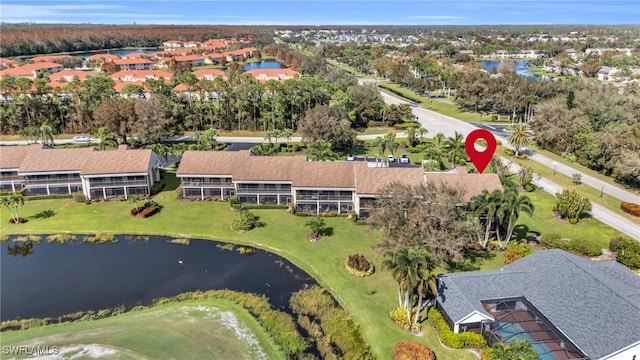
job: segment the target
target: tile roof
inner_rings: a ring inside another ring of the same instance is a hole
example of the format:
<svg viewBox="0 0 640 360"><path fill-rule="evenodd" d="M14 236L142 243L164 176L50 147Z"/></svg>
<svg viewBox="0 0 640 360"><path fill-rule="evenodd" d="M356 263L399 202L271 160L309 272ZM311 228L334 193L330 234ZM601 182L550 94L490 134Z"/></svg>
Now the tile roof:
<svg viewBox="0 0 640 360"><path fill-rule="evenodd" d="M307 160L305 156L284 157L274 156L249 156L237 164L237 168L234 172L234 179L239 181L246 180L284 181L292 181L294 174L302 169Z"/></svg>
<svg viewBox="0 0 640 360"><path fill-rule="evenodd" d="M210 77L214 79L217 77L221 77L225 79L226 79L226 74L224 71L217 69L203 69L199 70L193 71L193 74L199 79L203 79L207 77Z"/></svg>
<svg viewBox="0 0 640 360"><path fill-rule="evenodd" d="M173 73L165 71L159 70L122 70L115 73L110 76L113 80L130 81L136 81L141 80L143 81L149 78L159 79L161 77L167 80L172 79ZM128 80L132 78L134 80Z"/></svg>
<svg viewBox="0 0 640 360"><path fill-rule="evenodd" d="M296 168L292 176L294 186L301 187L332 188L350 188L355 189L355 166L352 162L338 161L309 161Z"/></svg>
<svg viewBox="0 0 640 360"><path fill-rule="evenodd" d="M151 64L153 63L149 60L141 58L134 58L132 59L114 59L113 62L118 65L138 64Z"/></svg>
<svg viewBox="0 0 640 360"><path fill-rule="evenodd" d="M120 57L112 54L95 54L90 56L89 57L88 55L87 60L94 60L107 59L111 60L120 59Z"/></svg>
<svg viewBox="0 0 640 360"><path fill-rule="evenodd" d="M43 56L38 56L31 58L31 61L35 63L36 62L53 62L57 60L63 60L72 58L72 56L68 55L47 55Z"/></svg>
<svg viewBox="0 0 640 360"><path fill-rule="evenodd" d="M94 72L87 71L73 70L66 69L50 75L49 76L50 81L56 81L60 82L61 79L65 79L63 80L69 82L75 77L79 77L77 78L81 81L85 80L89 77L98 75Z"/></svg>
<svg viewBox="0 0 640 360"><path fill-rule="evenodd" d="M640 343L640 277L615 261L596 262L559 250L540 250L498 270L466 272L440 275L439 295L437 299L454 323L475 311L493 318L482 306L481 300L523 297L539 310L548 320L590 358L599 359L631 345Z"/></svg>
<svg viewBox="0 0 640 360"><path fill-rule="evenodd" d="M44 146L40 144L32 144L34 145L22 146L0 146L0 169L18 169L29 151L33 149L40 149Z"/></svg>

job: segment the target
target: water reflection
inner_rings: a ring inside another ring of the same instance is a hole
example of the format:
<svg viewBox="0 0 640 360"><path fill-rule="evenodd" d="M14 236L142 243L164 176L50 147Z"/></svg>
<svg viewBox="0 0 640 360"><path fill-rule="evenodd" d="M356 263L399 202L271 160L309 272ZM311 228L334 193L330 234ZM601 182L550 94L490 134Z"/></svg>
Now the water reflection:
<svg viewBox="0 0 640 360"><path fill-rule="evenodd" d="M53 317L78 311L97 310L122 305L129 307L141 304L149 304L154 299L190 291L228 288L232 290L266 295L274 307L288 311L288 302L292 292L316 283L312 277L283 258L273 254L247 246L235 246L213 241L189 239L189 244L172 243L169 237L116 236L115 242L92 244L73 239L63 243L47 242L48 237L44 236L41 242L14 242L15 236L1 246L8 248L0 253L0 312L2 320L35 317Z"/></svg>

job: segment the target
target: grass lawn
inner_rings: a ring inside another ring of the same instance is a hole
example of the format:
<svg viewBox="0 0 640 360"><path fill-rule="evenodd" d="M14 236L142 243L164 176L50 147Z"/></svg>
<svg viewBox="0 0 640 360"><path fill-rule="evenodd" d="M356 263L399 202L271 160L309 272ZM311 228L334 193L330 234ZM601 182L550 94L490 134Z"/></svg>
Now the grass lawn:
<svg viewBox="0 0 640 360"><path fill-rule="evenodd" d="M601 190L592 187L584 183L579 185L573 184L573 181L571 177L558 172L554 175L554 170L532 160L526 159L517 159L514 157L508 158L522 166L527 166L533 169L534 172L560 185L565 189L574 190L583 195L589 198L592 203L598 204L623 217L640 225L640 218L636 217L621 210L620 207L621 201L614 197L605 193L601 196ZM497 150L501 153L503 151Z"/></svg>
<svg viewBox="0 0 640 360"><path fill-rule="evenodd" d="M306 238L308 230L304 225L308 219L289 215L282 210L253 210L266 225L243 234L232 231L229 226L238 213L231 210L227 202L176 201L177 193L169 186L154 199L164 207L160 213L146 219L134 218L128 213L133 204L126 202L107 202L87 204L77 204L68 199L27 201L21 210L21 216L30 219L27 223L15 226L2 226L0 233L47 233L70 232L75 233L102 232L140 234L163 234L181 237L207 238L256 246L282 255L315 277L321 285L330 291L353 317L376 357L386 360L392 356L393 347L399 340L410 339L424 344L435 350L439 360L476 359L469 351L442 349L435 334L428 324L424 324L425 335L421 337L411 335L397 328L387 314L397 306L396 285L389 273L379 268L383 257L373 247L378 241L378 234L369 232L366 226L355 225L345 218L326 218L327 227L332 228L333 235L325 237L317 242L309 242ZM371 276L364 278L356 278L346 272L343 265L344 259L353 252L363 254L375 264L376 272ZM9 217L3 208L0 212L3 223Z"/></svg>
<svg viewBox="0 0 640 360"><path fill-rule="evenodd" d="M558 155L546 150L541 149L535 145L531 145L529 148L539 154L547 157L553 160L573 168L588 175L598 179L607 183L610 185L618 187L635 194L640 194L640 190L626 186L617 182L613 178L593 170L582 165L576 162L571 162L565 159Z"/></svg>
<svg viewBox="0 0 640 360"><path fill-rule="evenodd" d="M325 218L327 226L331 228L333 234L313 243L306 240L308 230L304 225L308 218L287 215L283 210L253 210L266 225L243 234L236 233L230 229L231 222L237 215L226 202L177 201L177 182L173 174L166 174L169 185L154 199L164 207L160 213L146 219L133 218L129 212L133 205L127 202L105 202L88 204L75 203L68 199L27 201L21 209L20 216L27 218L29 222L19 225L5 225L8 218L6 209L0 209L0 217L3 223L0 234L21 233L47 233L70 232L74 233L103 232L126 234L170 235L181 237L206 238L256 246L273 252L285 257L315 277L321 285L330 291L353 317L374 354L381 359L389 359L396 341L408 339L422 343L434 349L439 360L476 359L472 352L443 349L428 323L424 323L424 336L418 337L408 334L395 326L387 315L397 304L396 285L388 272L381 269L382 255L373 248L379 239L377 232L370 232L366 226L356 225L343 218ZM595 237L605 246L610 238L621 234L592 219L584 219L578 226L557 221L551 212L554 197L541 191L529 194L536 206L536 212L532 218L522 214L517 230L518 236L523 237L528 233L554 232L564 237ZM343 266L344 258L353 253L364 254L376 267L376 272L370 277L356 278L348 274ZM495 268L502 265L501 254L474 263L474 268Z"/></svg>
<svg viewBox="0 0 640 360"><path fill-rule="evenodd" d="M21 331L3 332L2 337L2 346L57 346L61 353L75 349L68 356L81 350L106 351L109 359L158 359L162 358L197 359L285 359L270 337L249 312L239 305L223 300L207 299L169 304L104 319L46 326ZM3 360L6 354L3 350ZM20 359L24 357L11 357Z"/></svg>
<svg viewBox="0 0 640 360"><path fill-rule="evenodd" d="M393 83L387 82L378 83L383 90L388 89L398 93L407 98L420 103L424 107L430 110L465 121L474 122L490 122L490 115L476 112L466 111L462 111L457 105L447 104L425 97L419 95L409 89Z"/></svg>
<svg viewBox="0 0 640 360"><path fill-rule="evenodd" d="M591 217L582 218L578 224L571 224L556 219L552 212L552 208L555 203L555 197L540 189L535 191L527 194L535 205L535 211L533 216L529 216L525 214L521 215L515 229L514 233L515 239L523 239L528 236L535 236L546 233L555 233L564 238L571 239L575 238L580 239L593 239L599 242L603 248L608 248L610 238L626 235L610 227Z"/></svg>

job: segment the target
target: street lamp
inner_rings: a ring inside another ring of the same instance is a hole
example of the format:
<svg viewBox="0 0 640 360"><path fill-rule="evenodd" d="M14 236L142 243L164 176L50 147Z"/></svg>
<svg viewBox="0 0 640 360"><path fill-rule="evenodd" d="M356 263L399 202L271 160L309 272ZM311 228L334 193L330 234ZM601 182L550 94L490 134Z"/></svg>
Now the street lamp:
<svg viewBox="0 0 640 360"><path fill-rule="evenodd" d="M554 169L553 174L555 177L556 173L556 168L558 164L556 161L553 161L552 164L554 165Z"/></svg>

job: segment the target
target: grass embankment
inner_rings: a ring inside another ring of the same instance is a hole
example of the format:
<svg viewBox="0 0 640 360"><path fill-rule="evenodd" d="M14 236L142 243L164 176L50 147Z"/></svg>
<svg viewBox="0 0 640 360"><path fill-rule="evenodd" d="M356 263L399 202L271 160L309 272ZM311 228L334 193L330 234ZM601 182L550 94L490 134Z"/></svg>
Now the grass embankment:
<svg viewBox="0 0 640 360"><path fill-rule="evenodd" d="M362 334L376 356L381 359L391 358L394 343L404 339L410 339L424 344L435 350L439 360L476 359L470 352L443 349L429 325L424 323L425 336L414 337L396 327L387 315L397 305L396 285L389 273L381 269L382 255L373 248L379 241L377 232L370 232L366 226L356 225L343 218L325 218L326 222L332 233L316 243L307 241L308 228L304 226L308 219L289 215L281 210L252 210L267 225L242 234L231 231L230 224L237 215L226 202L177 201L177 182L173 174L166 174L169 185L154 199L164 207L161 212L147 219L134 218L128 213L133 204L126 202L106 202L89 204L75 203L68 199L29 201L22 207L20 215L28 219L26 224L5 226L8 215L5 209L0 210L2 222L1 234L20 233L46 233L71 232L75 233L102 232L130 234L171 235L182 238L197 238L214 239L255 246L271 251L285 257L312 275L344 306L360 327ZM564 237L590 237L599 239L604 245L610 238L621 234L592 219L585 219L578 225L565 224L556 220L551 212L553 197L540 191L530 194L536 206L536 213L531 219L526 215L521 216L517 234L524 236L529 232L554 232ZM356 278L347 273L343 265L345 257L354 253L362 254L373 262L377 270L371 277ZM485 262L478 263L476 268L495 268L501 265L501 253Z"/></svg>
<svg viewBox="0 0 640 360"><path fill-rule="evenodd" d="M67 356L85 351L90 352L102 352L111 359L158 359L162 358L199 359L285 359L270 337L246 309L239 305L225 300L215 299L208 299L167 304L93 321L81 321L2 333L2 347L23 345L32 346L57 346L61 353L67 353ZM3 360L7 354L3 351Z"/></svg>
<svg viewBox="0 0 640 360"><path fill-rule="evenodd" d="M640 225L640 218L636 217L621 210L620 205L622 200L605 193L601 193L601 189L597 189L583 183L578 185L574 184L572 177L556 172L554 175L554 170L532 160L526 159L517 159L511 156L510 160L515 162L521 166L526 166L532 168L535 173L556 183L565 189L574 190L588 198L593 203L600 205L617 214L631 221Z"/></svg>
<svg viewBox="0 0 640 360"><path fill-rule="evenodd" d="M458 105L445 103L419 95L409 89L393 83L386 82L382 82L378 84L381 88L394 94L399 95L411 100L419 103L427 109L465 121L482 123L491 121L490 115L484 113L467 111L462 110Z"/></svg>

